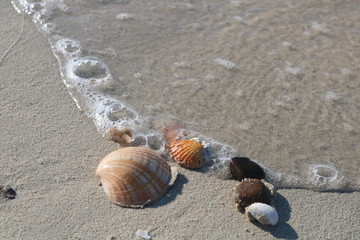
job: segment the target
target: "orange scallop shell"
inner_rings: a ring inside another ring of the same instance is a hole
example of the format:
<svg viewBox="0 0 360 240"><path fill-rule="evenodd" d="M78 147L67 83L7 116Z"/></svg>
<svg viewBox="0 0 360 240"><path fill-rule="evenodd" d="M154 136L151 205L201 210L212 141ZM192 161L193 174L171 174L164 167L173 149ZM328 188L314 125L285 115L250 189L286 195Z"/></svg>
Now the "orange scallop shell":
<svg viewBox="0 0 360 240"><path fill-rule="evenodd" d="M197 141L193 140L181 140L173 142L169 145L169 152L174 161L176 161L180 166L191 169L199 168L205 163L204 148L202 144Z"/></svg>
<svg viewBox="0 0 360 240"><path fill-rule="evenodd" d="M101 161L96 171L96 176L100 178L104 190L112 203L122 206L133 207L141 207L161 197L167 190L172 176L170 167L162 156L152 150L142 147L126 147L110 153Z"/></svg>

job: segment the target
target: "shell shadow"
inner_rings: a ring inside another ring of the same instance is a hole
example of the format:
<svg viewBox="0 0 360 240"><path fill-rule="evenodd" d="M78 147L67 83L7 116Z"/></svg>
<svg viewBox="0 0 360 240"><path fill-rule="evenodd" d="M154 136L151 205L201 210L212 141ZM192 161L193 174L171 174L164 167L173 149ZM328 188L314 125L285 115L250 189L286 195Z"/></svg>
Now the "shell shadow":
<svg viewBox="0 0 360 240"><path fill-rule="evenodd" d="M264 226L259 223L256 222L253 224L273 235L273 237L281 239L298 239L298 235L294 228L286 222L290 219L291 215L291 208L286 198L281 195L282 194L277 193L276 206L276 210L278 211L279 217L279 221L277 225L275 226Z"/></svg>
<svg viewBox="0 0 360 240"><path fill-rule="evenodd" d="M174 184L167 192L163 197L154 203L147 206L145 207L148 208L155 208L160 207L166 205L172 201L174 201L178 195L182 193L183 188L184 184L188 183L188 180L184 174L178 173L177 179L176 180Z"/></svg>

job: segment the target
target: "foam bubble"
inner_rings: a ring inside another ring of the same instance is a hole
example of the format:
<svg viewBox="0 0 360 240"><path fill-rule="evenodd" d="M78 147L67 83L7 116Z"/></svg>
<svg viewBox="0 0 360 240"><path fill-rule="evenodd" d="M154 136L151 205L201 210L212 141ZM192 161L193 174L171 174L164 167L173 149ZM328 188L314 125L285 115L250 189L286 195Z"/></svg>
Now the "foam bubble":
<svg viewBox="0 0 360 240"><path fill-rule="evenodd" d="M43 31L47 33L53 33L55 30L55 25L52 23L44 23L42 26Z"/></svg>
<svg viewBox="0 0 360 240"><path fill-rule="evenodd" d="M155 132L151 132L147 134L146 139L146 145L150 148L156 151L163 152L165 149L165 142L161 135Z"/></svg>
<svg viewBox="0 0 360 240"><path fill-rule="evenodd" d="M324 164L318 164L314 165L311 165L309 171L310 169L310 184L321 190L322 189L337 189L346 188L346 186L350 184L349 183L341 173L333 166L328 165Z"/></svg>
<svg viewBox="0 0 360 240"><path fill-rule="evenodd" d="M84 57L78 59L73 62L71 62L72 71L75 75L76 77L84 79L96 79L98 80L107 78L110 76L109 71L105 63L99 59L95 57Z"/></svg>
<svg viewBox="0 0 360 240"><path fill-rule="evenodd" d="M101 93L94 90L90 95L86 95L87 97L86 101L91 109L91 112L95 114L91 115L92 119L93 117L98 130L102 133L103 137L107 135L110 128L111 127L118 129L129 128L133 130L135 134L140 134L139 130L144 123L144 119L133 109L129 106L122 102L116 99L105 97ZM142 143L146 143L146 138L142 136L140 140L138 138L136 142Z"/></svg>
<svg viewBox="0 0 360 240"><path fill-rule="evenodd" d="M191 139L195 138L202 142L206 149L206 153L208 157L204 169L205 171L209 172L219 178L225 179L229 177L229 173L228 169L230 162L231 158L237 156L242 156L243 154L238 151L231 146L227 144L217 141L198 132L193 131L186 132L187 137L185 138Z"/></svg>
<svg viewBox="0 0 360 240"><path fill-rule="evenodd" d="M70 8L65 4L64 4L63 0L53 0L41 1L23 0L19 0L15 3L13 0L13 4L17 10L20 9L27 14L32 15L33 15L33 21L37 23L42 23L46 20L50 19L52 15L55 10L59 10L66 13L70 11Z"/></svg>
<svg viewBox="0 0 360 240"><path fill-rule="evenodd" d="M80 53L81 53L81 48L80 44L76 41L70 39L62 38L55 43L54 48L55 51L60 53L64 55L65 56L72 58L78 58Z"/></svg>
<svg viewBox="0 0 360 240"><path fill-rule="evenodd" d="M131 119L135 119L137 116L137 114L120 102L117 102L109 106L108 111L107 109L106 114L109 120L114 121L118 121Z"/></svg>
<svg viewBox="0 0 360 240"><path fill-rule="evenodd" d="M36 2L29 4L29 9L32 11L39 11L43 10L43 7L44 9L43 3L39 2Z"/></svg>

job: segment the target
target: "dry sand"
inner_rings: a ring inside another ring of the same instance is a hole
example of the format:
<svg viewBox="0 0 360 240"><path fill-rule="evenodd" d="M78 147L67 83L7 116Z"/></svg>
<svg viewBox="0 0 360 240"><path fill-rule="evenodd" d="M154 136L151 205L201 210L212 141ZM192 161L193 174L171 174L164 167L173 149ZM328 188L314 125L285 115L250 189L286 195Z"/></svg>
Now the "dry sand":
<svg viewBox="0 0 360 240"><path fill-rule="evenodd" d="M137 229L148 230L153 239L274 239L278 238L293 239L360 239L360 192L348 193L322 193L299 189L279 190L277 205L280 217L278 225L274 227L260 227L249 222L246 217L237 211L232 199L232 191L237 182L217 179L201 173L181 169L179 178L175 185L163 199L146 209L126 209L110 204L99 185L94 175L95 169L101 158L111 151L117 149L117 145L102 138L89 118L79 111L61 80L57 62L46 40L37 30L32 22L25 17L25 27L20 40L11 50L1 63L0 108L1 123L0 128L1 145L0 166L0 183L13 187L19 195L13 200L0 198L0 239L138 239L135 233ZM4 53L15 40L21 28L22 17L16 13L9 2L1 1L0 6L0 56Z"/></svg>

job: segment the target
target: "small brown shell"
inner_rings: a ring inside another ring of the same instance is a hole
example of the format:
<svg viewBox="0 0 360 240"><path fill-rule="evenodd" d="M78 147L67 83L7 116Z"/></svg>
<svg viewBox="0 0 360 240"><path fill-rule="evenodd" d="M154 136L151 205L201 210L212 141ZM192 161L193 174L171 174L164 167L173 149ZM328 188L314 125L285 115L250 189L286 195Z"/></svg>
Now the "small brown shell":
<svg viewBox="0 0 360 240"><path fill-rule="evenodd" d="M167 190L171 181L172 176L171 169L164 158L152 150L142 147L127 147L115 151L107 155L100 163L96 171L96 176L100 178L104 190L112 203L122 206L131 207L141 207L161 197Z"/></svg>
<svg viewBox="0 0 360 240"><path fill-rule="evenodd" d="M200 168L205 162L205 156L204 149L203 145L199 142L195 140L180 140L178 141L172 142L169 146L169 152L174 161L175 161L182 167L191 169Z"/></svg>
<svg viewBox="0 0 360 240"><path fill-rule="evenodd" d="M238 207L239 210L243 212L244 208L249 206L253 203L258 202L269 204L271 204L272 193L270 189L266 186L262 180L258 179L244 179L237 185L235 190L236 196L235 200L239 204Z"/></svg>

